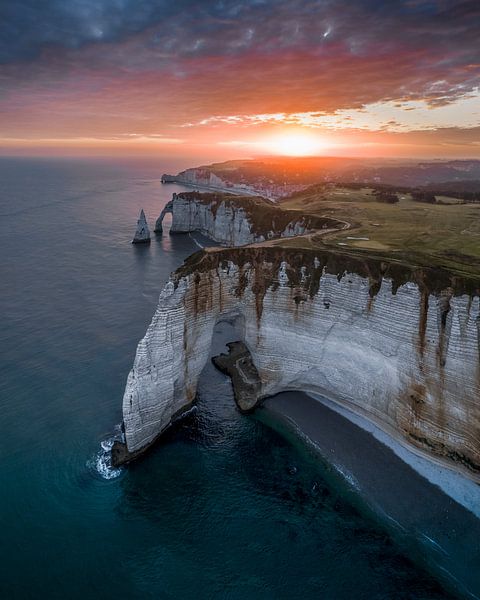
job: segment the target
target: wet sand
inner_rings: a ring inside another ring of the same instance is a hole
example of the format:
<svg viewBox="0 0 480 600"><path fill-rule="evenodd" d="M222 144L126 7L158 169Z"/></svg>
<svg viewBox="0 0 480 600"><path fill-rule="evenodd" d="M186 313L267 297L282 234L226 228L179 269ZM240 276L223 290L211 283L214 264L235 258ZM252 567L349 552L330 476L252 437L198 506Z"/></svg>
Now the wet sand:
<svg viewBox="0 0 480 600"><path fill-rule="evenodd" d="M319 400L298 392L287 392L266 400L259 412L259 419L278 429L292 428L312 443L327 465L331 466L332 477L342 481L362 505L373 513L385 525L392 526L395 537L415 554L412 559L421 561L436 575L447 579L467 597L480 598L480 519L413 468L407 461L414 465L424 463L428 465L431 479L438 475L439 480L451 478L445 486L454 492L459 487L459 494L470 493L467 504L475 500L476 484L467 481L463 489L459 476L417 457L404 448L399 453L402 459L389 447L369 432L342 414L331 408ZM351 415L352 420L359 420L355 415Z"/></svg>

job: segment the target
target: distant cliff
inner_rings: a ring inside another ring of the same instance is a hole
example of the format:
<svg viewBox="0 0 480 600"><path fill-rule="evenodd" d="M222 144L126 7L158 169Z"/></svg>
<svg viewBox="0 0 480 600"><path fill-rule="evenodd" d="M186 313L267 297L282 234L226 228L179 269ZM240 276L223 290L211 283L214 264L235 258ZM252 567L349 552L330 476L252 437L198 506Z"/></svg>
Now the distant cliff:
<svg viewBox="0 0 480 600"><path fill-rule="evenodd" d="M226 320L235 324L250 353L260 381L258 399L289 389L320 393L363 415L404 442L480 481L480 440L479 302L476 283L441 270L432 271L336 252L264 246L211 250L197 253L173 274L160 296L159 305L146 334L138 346L135 361L128 378L123 401L126 446L116 445L113 457L117 464L132 458L149 446L174 418L194 402L198 379L208 358L215 324Z"/></svg>
<svg viewBox="0 0 480 600"><path fill-rule="evenodd" d="M234 183L213 173L208 167L199 167L197 168L190 168L175 175L163 174L161 178L162 183L178 183L221 191L234 191L244 193L254 194L258 193L253 186L246 184Z"/></svg>
<svg viewBox="0 0 480 600"><path fill-rule="evenodd" d="M290 194L305 189L309 185L305 183L300 184L291 181L280 183L267 177L259 177L236 180L229 179L229 175L237 179L239 174L234 171L230 170L215 172L214 165L194 168L190 168L175 175L163 174L161 178L162 183L178 183L202 189L217 191L222 191L246 195L260 195L271 200L277 200Z"/></svg>
<svg viewBox="0 0 480 600"><path fill-rule="evenodd" d="M298 236L318 230L323 231L341 229L349 226L345 222L330 218L304 214L293 210L283 210L264 198L248 196L244 197L226 194L214 193L185 192L173 195L172 201L168 203L157 220L154 232L162 232L164 216L168 213L172 213L171 233L181 233L197 231L225 246L238 246L265 241L273 238Z"/></svg>
<svg viewBox="0 0 480 600"><path fill-rule="evenodd" d="M328 182L388 184L397 187L424 187L439 190L450 188L451 192L479 191L480 167L480 160L461 160L422 162L403 164L394 164L384 161L333 157L285 157L277 156L255 159L233 160L187 169L175 175L165 175L161 178L166 182L175 182L221 190L235 189L252 192L273 199L281 198L313 184Z"/></svg>

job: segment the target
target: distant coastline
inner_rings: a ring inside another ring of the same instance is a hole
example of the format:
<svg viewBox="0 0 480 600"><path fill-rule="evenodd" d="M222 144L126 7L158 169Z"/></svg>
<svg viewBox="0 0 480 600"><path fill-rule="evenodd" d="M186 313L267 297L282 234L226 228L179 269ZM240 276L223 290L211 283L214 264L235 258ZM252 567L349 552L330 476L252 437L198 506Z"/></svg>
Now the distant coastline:
<svg viewBox="0 0 480 600"><path fill-rule="evenodd" d="M231 188L227 186L223 187L219 186L208 186L184 181L180 178L177 179L176 177L172 176L172 179L168 181L164 181L162 175L161 182L166 185L171 183L175 184L182 185L192 188L194 190L220 192L243 196L241 195L256 196L262 196L262 193L259 191L254 191L247 189L243 189Z"/></svg>

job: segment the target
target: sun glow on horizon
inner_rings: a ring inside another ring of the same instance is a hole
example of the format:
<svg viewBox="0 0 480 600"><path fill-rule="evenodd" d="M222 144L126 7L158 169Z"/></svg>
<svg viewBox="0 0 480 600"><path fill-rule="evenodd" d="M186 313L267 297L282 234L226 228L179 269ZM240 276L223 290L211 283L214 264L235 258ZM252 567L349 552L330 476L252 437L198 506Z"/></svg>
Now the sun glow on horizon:
<svg viewBox="0 0 480 600"><path fill-rule="evenodd" d="M304 133L293 133L289 134L284 134L277 136L262 144L267 150L279 155L288 156L312 156L326 149L326 144L315 135Z"/></svg>

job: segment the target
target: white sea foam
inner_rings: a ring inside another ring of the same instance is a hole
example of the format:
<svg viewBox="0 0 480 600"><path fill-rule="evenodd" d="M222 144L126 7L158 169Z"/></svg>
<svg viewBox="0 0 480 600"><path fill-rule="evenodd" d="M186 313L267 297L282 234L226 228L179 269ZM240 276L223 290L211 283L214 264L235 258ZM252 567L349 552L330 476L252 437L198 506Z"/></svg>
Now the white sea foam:
<svg viewBox="0 0 480 600"><path fill-rule="evenodd" d="M424 539L429 545L434 547L436 550L441 552L447 556L448 556L448 552L438 544L435 540L423 533L421 534Z"/></svg>
<svg viewBox="0 0 480 600"><path fill-rule="evenodd" d="M174 422L180 421L191 415L196 413L198 409L199 408L195 405L193 405L193 406L182 413Z"/></svg>
<svg viewBox="0 0 480 600"><path fill-rule="evenodd" d="M347 482L351 487L359 491L360 487L360 486L358 482L354 476L348 471L344 468L336 464L333 464L333 465L335 469Z"/></svg>
<svg viewBox="0 0 480 600"><path fill-rule="evenodd" d="M199 248L203 249L205 247L197 241L194 236L191 235L191 233L189 233L189 236Z"/></svg>
<svg viewBox="0 0 480 600"><path fill-rule="evenodd" d="M112 466L111 457L111 450L115 441L123 441L123 435L121 431L121 427L117 425L115 434L104 440L100 444L101 448L90 461L87 462L88 466L94 470L103 478L107 480L113 479L121 475L123 468L116 468Z"/></svg>

